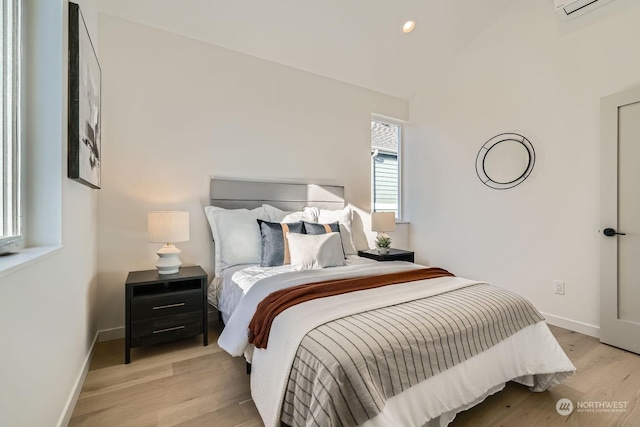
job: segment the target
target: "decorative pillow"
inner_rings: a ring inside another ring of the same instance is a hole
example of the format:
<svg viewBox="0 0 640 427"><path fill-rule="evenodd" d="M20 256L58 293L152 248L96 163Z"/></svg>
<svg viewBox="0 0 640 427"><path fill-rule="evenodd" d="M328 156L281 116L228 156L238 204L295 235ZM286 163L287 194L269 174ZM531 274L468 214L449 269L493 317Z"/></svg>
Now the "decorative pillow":
<svg viewBox="0 0 640 427"><path fill-rule="evenodd" d="M341 234L343 247L345 255L356 255L357 251L353 242L352 235L352 213L351 208L348 206L341 210L330 210L322 209L318 211L318 223L326 223L339 222L340 226L340 232Z"/></svg>
<svg viewBox="0 0 640 427"><path fill-rule="evenodd" d="M287 233L295 233L302 234L304 229L302 221L291 223L279 223L269 222L258 219L258 221L261 237L261 257L260 266L267 267L280 266L286 264L290 264L290 255L287 238L286 237Z"/></svg>
<svg viewBox="0 0 640 427"><path fill-rule="evenodd" d="M284 211L272 206L267 204L263 204L262 206L265 211L266 216L266 220L272 222L287 223L291 223L299 221L317 222L317 213L300 211L298 212L292 212Z"/></svg>
<svg viewBox="0 0 640 427"><path fill-rule="evenodd" d="M333 232L317 235L287 233L286 237L288 241L292 265L294 270L302 270L319 269L327 267L338 266L344 265L344 257L339 233Z"/></svg>
<svg viewBox="0 0 640 427"><path fill-rule="evenodd" d="M338 222L334 222L329 224L312 223L304 221L304 234L315 235L325 234L335 232L340 233L340 226ZM343 248L343 255L346 259L346 256ZM342 236L341 236L341 246L343 245Z"/></svg>
<svg viewBox="0 0 640 427"><path fill-rule="evenodd" d="M264 219L265 213L262 207L251 210L245 209L230 210L208 205L204 210L210 225L215 245L215 275L219 276L222 270L233 265L244 264L258 264L261 260L261 237L259 228L256 223L256 219Z"/></svg>

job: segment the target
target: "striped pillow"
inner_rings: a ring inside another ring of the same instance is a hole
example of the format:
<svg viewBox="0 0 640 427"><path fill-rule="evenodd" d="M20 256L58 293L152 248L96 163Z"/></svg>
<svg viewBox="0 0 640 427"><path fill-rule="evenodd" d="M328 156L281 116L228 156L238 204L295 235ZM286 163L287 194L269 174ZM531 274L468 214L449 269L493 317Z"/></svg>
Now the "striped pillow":
<svg viewBox="0 0 640 427"><path fill-rule="evenodd" d="M259 225L261 237L261 259L260 266L267 267L280 266L286 264L290 264L290 256L288 244L286 237L287 232L302 234L304 230L302 221L291 223L274 223L257 219Z"/></svg>

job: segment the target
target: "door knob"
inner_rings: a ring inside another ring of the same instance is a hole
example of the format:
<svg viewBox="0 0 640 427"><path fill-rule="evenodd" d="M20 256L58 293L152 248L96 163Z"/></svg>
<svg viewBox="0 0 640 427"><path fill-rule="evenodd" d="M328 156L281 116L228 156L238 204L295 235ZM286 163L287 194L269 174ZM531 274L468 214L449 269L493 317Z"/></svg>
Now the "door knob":
<svg viewBox="0 0 640 427"><path fill-rule="evenodd" d="M616 232L616 230L612 228L607 228L603 230L603 232L605 236L611 237L615 235L626 235L626 233L622 233Z"/></svg>

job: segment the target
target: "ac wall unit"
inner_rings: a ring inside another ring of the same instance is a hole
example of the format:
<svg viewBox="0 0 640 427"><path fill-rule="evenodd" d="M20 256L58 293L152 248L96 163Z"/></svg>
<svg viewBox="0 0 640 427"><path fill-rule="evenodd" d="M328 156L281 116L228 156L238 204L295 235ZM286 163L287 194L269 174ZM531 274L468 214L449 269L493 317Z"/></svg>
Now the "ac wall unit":
<svg viewBox="0 0 640 427"><path fill-rule="evenodd" d="M555 0L556 10L559 15L565 19L573 19L601 6L611 2L612 0Z"/></svg>

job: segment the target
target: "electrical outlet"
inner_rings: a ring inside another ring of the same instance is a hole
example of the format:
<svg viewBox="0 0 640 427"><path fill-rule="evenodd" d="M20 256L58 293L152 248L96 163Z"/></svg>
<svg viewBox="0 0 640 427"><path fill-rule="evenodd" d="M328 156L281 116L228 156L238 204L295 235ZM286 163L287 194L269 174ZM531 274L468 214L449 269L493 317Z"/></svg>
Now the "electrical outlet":
<svg viewBox="0 0 640 427"><path fill-rule="evenodd" d="M554 292L555 294L564 295L565 293L565 285L564 281L556 280L553 282L554 286Z"/></svg>

